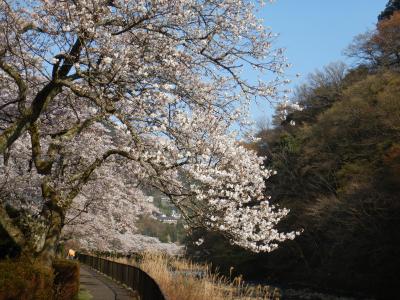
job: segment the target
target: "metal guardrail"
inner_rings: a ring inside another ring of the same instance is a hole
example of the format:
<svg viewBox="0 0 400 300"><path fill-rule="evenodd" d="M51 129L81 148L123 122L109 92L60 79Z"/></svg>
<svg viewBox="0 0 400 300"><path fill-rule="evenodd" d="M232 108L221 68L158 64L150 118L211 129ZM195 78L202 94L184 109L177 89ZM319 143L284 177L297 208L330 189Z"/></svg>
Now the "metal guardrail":
<svg viewBox="0 0 400 300"><path fill-rule="evenodd" d="M139 268L129 265L119 263L93 256L79 253L78 258L80 262L90 266L100 272L129 287L138 292L141 300L167 300L160 288L153 278L151 277L145 272Z"/></svg>

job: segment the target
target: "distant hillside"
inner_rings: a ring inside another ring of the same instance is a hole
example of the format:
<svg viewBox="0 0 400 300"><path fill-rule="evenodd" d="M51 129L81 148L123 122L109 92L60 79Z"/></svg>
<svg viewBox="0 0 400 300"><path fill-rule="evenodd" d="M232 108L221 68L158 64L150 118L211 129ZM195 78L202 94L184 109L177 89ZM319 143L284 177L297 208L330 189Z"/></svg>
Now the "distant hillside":
<svg viewBox="0 0 400 300"><path fill-rule="evenodd" d="M303 110L288 111L287 118L283 121L276 115L273 128L265 128L257 134L261 141L246 146L267 157L266 167L277 170L277 174L268 180L268 195L272 195L272 202L290 208L291 212L281 228L285 230L304 229L303 234L294 240L283 244L279 249L269 254L255 255L231 246L221 237L215 234L198 231L186 240L190 253L200 259L211 261L223 270L230 270L232 265L236 272L245 274L245 278L286 286L303 287L362 297L374 297L380 299L398 299L398 271L400 267L400 100L400 22L399 1L390 1L375 30L357 37L347 52L358 59L358 65L350 69L339 63L329 65L322 70L310 75L307 83L297 89L293 101L299 103ZM205 237L204 243L197 248L192 243L200 237Z"/></svg>

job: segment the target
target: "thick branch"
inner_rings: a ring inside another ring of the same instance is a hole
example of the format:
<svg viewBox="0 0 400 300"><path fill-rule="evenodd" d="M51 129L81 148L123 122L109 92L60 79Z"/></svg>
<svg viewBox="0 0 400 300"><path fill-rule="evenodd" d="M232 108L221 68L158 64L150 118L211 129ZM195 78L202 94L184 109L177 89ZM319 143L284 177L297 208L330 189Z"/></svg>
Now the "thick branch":
<svg viewBox="0 0 400 300"><path fill-rule="evenodd" d="M43 158L41 149L39 128L37 122L31 125L30 130L32 149L32 156L37 170L39 174L46 175L50 174L56 153L60 146L58 142L54 142L49 145L47 153L47 159ZM86 128L103 117L103 113L92 118L87 119L83 123L79 123L69 129L53 135L51 136L61 142L65 142L71 140L82 132Z"/></svg>
<svg viewBox="0 0 400 300"><path fill-rule="evenodd" d="M61 231L64 225L65 215L65 210L60 204L62 203L60 195L50 186L46 180L42 184L42 194L43 198L48 199L45 204L42 210L41 215L45 217L48 222L48 226L44 243L43 247L40 251L40 258L44 264L50 266L53 260L55 255L56 245L61 233Z"/></svg>
<svg viewBox="0 0 400 300"><path fill-rule="evenodd" d="M12 66L6 63L2 60L0 58L0 68L4 70L11 78L13 78L18 87L19 92L17 101L18 103L18 107L21 113L23 113L25 109L25 103L28 89L27 86L19 73L17 69L16 69ZM2 56L0 53L0 57Z"/></svg>
<svg viewBox="0 0 400 300"><path fill-rule="evenodd" d="M52 81L45 86L37 95L32 102L31 107L27 110L25 114L10 126L1 133L0 138L0 153L3 154L8 147L12 145L15 140L18 139L31 123L34 123L40 116L42 112L56 95L61 92L61 86L58 84Z"/></svg>
<svg viewBox="0 0 400 300"><path fill-rule="evenodd" d="M22 246L26 243L26 241L24 235L20 229L15 225L14 224L12 220L9 216L6 210L3 206L4 205L0 205L0 224L4 229L17 245Z"/></svg>
<svg viewBox="0 0 400 300"><path fill-rule="evenodd" d="M108 113L115 113L115 108L114 103L107 103L106 101L102 102L100 101L98 96L94 94L79 88L72 83L71 80L59 80L61 81L57 81L64 86L68 87L73 93L79 97L86 98L88 99Z"/></svg>
<svg viewBox="0 0 400 300"><path fill-rule="evenodd" d="M94 171L104 163L110 156L115 155L119 155L126 158L134 160L133 159L128 152L122 150L116 149L106 151L102 156L98 158L91 164L87 167L87 169L76 178L77 183L72 189L67 196L66 200L66 205L68 206L79 193L85 184L89 181L90 177Z"/></svg>
<svg viewBox="0 0 400 300"><path fill-rule="evenodd" d="M37 27L34 23L30 23L26 25L25 25L20 32L20 34L23 34L29 31L36 31L42 33L46 32L42 29L43 28Z"/></svg>
<svg viewBox="0 0 400 300"><path fill-rule="evenodd" d="M78 38L73 46L70 51L68 56L65 59L63 64L58 72L58 77L60 78L64 78L62 77L67 76L73 65L75 63L79 61L79 56L83 45L82 40L79 36Z"/></svg>
<svg viewBox="0 0 400 300"><path fill-rule="evenodd" d="M42 90L34 98L30 107L17 121L1 133L0 138L0 153L3 154L6 149L17 139L19 138L29 125L37 121L41 114L46 108L52 99L62 91L62 85L55 80L53 80L44 86ZM68 59L66 58L58 73L58 77L62 77L66 76L72 67L73 63L77 61L82 47L82 42L79 37L70 51Z"/></svg>
<svg viewBox="0 0 400 300"><path fill-rule="evenodd" d="M30 130L32 150L32 157L35 164L37 170L39 174L45 175L50 174L53 163L53 157L55 153L56 150L52 143L49 147L48 154L50 154L48 159L47 160L42 158L39 129L36 121L35 123L31 125Z"/></svg>

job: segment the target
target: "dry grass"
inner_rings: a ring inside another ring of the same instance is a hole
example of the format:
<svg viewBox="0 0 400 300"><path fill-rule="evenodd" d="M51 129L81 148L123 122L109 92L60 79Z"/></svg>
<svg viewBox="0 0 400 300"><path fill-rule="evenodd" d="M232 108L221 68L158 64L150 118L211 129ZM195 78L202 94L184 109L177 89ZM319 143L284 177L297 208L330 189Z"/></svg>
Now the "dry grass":
<svg viewBox="0 0 400 300"><path fill-rule="evenodd" d="M146 253L140 263L139 267L152 276L161 288L168 300L213 300L248 299L271 299L275 300L280 299L280 290L269 286L246 286L240 277L236 278L232 281L228 280L227 278L217 274L212 274L208 266L196 264L182 259L168 257L162 254ZM195 276L202 272L202 277ZM126 259L125 261L120 260L120 262L129 263Z"/></svg>

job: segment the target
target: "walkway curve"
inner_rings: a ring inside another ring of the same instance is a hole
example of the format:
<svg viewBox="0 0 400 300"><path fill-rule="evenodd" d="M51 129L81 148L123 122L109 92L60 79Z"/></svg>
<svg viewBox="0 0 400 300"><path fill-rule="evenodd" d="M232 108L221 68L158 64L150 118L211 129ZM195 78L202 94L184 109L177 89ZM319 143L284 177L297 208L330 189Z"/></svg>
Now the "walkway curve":
<svg viewBox="0 0 400 300"><path fill-rule="evenodd" d="M134 300L138 299L133 292L121 286L117 283L98 272L88 266L81 264L80 267L80 283L83 288L89 291L92 296L92 300Z"/></svg>

